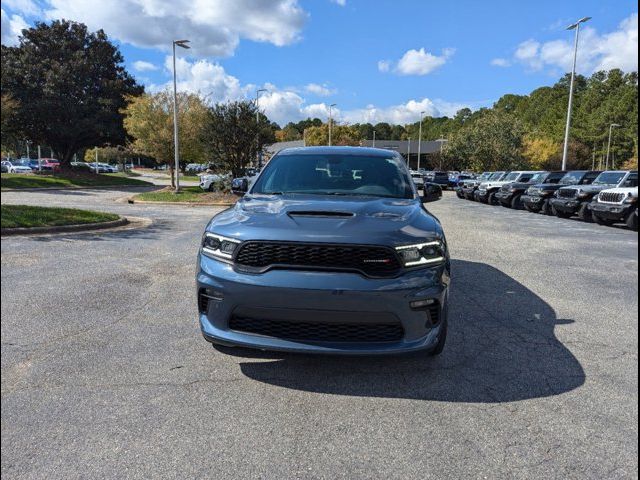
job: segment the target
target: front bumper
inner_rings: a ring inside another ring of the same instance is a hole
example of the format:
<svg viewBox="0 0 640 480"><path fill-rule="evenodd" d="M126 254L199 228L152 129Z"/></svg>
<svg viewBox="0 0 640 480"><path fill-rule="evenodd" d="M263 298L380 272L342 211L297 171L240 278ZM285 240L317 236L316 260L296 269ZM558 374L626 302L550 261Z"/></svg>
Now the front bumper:
<svg viewBox="0 0 640 480"><path fill-rule="evenodd" d="M436 345L441 328L447 317L448 290L450 281L448 265L434 268L409 271L397 278L373 279L354 273L287 270L274 270L255 275L236 272L232 265L217 261L203 255L198 256L197 290L215 292L205 309L200 308L199 319L202 332L206 339L215 343L260 349L306 353L365 355L401 353L432 349ZM391 341L359 341L347 342L337 341L293 340L233 330L229 327L231 318L250 317L254 322L261 320L328 324L338 322L346 322L363 326L376 324L382 319L400 324L403 331L402 338ZM426 310L412 310L409 304L412 300L434 299L439 307L439 323L432 325Z"/></svg>
<svg viewBox="0 0 640 480"><path fill-rule="evenodd" d="M549 199L549 197L548 197L524 195L520 198L523 204L531 208L537 209L541 209L545 201Z"/></svg>
<svg viewBox="0 0 640 480"><path fill-rule="evenodd" d="M506 205L510 205L510 203L513 198L514 194L511 192L498 191L495 196L495 197L501 204Z"/></svg>
<svg viewBox="0 0 640 480"><path fill-rule="evenodd" d="M488 190L479 189L475 192L475 196L476 195L478 200L482 202L486 202L488 198L490 193Z"/></svg>
<svg viewBox="0 0 640 480"><path fill-rule="evenodd" d="M625 220L630 213L634 212L637 207L637 204L612 204L600 203L595 201L588 205L593 214L599 217L610 220Z"/></svg>
<svg viewBox="0 0 640 480"><path fill-rule="evenodd" d="M570 213L574 214L578 212L582 206L582 202L578 199L552 198L551 203L555 209L565 213Z"/></svg>

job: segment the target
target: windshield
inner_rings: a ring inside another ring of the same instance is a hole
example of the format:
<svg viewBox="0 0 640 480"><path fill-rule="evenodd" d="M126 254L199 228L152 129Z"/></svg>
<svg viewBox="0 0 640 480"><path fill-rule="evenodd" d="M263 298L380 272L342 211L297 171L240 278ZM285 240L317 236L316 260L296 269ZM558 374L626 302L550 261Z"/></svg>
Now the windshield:
<svg viewBox="0 0 640 480"><path fill-rule="evenodd" d="M624 172L604 172L597 177L597 178L593 183L593 185L615 185L619 184L624 177L626 173Z"/></svg>
<svg viewBox="0 0 640 480"><path fill-rule="evenodd" d="M548 172L544 172L536 174L527 181L530 183L537 184L539 183L543 183L546 179L548 175Z"/></svg>
<svg viewBox="0 0 640 480"><path fill-rule="evenodd" d="M517 179L521 174L517 172L513 172L509 174L504 178L504 181L513 181Z"/></svg>
<svg viewBox="0 0 640 480"><path fill-rule="evenodd" d="M277 194L296 193L322 195L337 195L368 196L398 198L414 198L414 192L412 183L405 169L403 161L395 157L331 154L292 154L276 156L269 163L250 191L254 194Z"/></svg>
<svg viewBox="0 0 640 480"><path fill-rule="evenodd" d="M493 181L501 179L505 172L501 171L500 172L496 172L490 175L489 180L493 180Z"/></svg>
<svg viewBox="0 0 640 480"><path fill-rule="evenodd" d="M581 181L585 174L586 173L582 172L576 171L578 172L572 172L568 173L562 178L560 182L561 184L572 185L578 185Z"/></svg>

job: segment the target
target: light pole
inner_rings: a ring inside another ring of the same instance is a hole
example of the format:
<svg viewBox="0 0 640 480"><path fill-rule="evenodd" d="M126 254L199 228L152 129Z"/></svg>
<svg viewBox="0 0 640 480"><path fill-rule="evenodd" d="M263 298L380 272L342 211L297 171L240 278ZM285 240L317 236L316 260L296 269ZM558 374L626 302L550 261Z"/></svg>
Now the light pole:
<svg viewBox="0 0 640 480"><path fill-rule="evenodd" d="M418 153L417 168L418 172L420 170L421 154L421 148L422 128L423 116L425 112L421 110L420 115L419 133L418 144Z"/></svg>
<svg viewBox="0 0 640 480"><path fill-rule="evenodd" d="M175 192L179 193L179 149L178 126L178 112L177 89L176 66L176 46L186 49L190 48L188 44L190 40L174 40L172 44L173 52L173 82L174 104L174 110L173 114L174 118L174 144L175 176Z"/></svg>
<svg viewBox="0 0 640 480"><path fill-rule="evenodd" d="M376 136L376 132L377 131L373 130L373 140L372 147L375 148Z"/></svg>
<svg viewBox="0 0 640 480"><path fill-rule="evenodd" d="M584 17L568 27L567 30L575 30L574 49L573 64L570 83L570 87L567 117L566 123L564 144L562 164L562 170L566 172L567 168L568 152L572 110L574 87L574 82L576 70L577 54L580 24L585 22L591 19L591 17Z"/></svg>
<svg viewBox="0 0 640 480"><path fill-rule="evenodd" d="M407 165L410 169L410 159L411 143L411 139L409 136L407 146Z"/></svg>
<svg viewBox="0 0 640 480"><path fill-rule="evenodd" d="M267 89L256 89L256 120L257 132L256 136L257 152L257 164L258 168L261 168L261 155L260 148L259 115L259 99L260 93L267 92Z"/></svg>
<svg viewBox="0 0 640 480"><path fill-rule="evenodd" d="M329 115L328 136L328 145L331 146L332 144L332 110L337 104L334 103L329 106Z"/></svg>
<svg viewBox="0 0 640 480"><path fill-rule="evenodd" d="M38 158L38 171L40 171L42 170L41 163L41 146L39 145L37 146Z"/></svg>
<svg viewBox="0 0 640 480"><path fill-rule="evenodd" d="M611 146L613 129L621 127L621 125L615 123L611 123L609 129L609 134L607 150L605 168L605 170L609 168L609 162ZM614 165L612 164L611 168L614 169Z"/></svg>
<svg viewBox="0 0 640 480"><path fill-rule="evenodd" d="M33 143L29 140L26 140L25 142L26 146L26 150L27 158L30 159L30 144Z"/></svg>

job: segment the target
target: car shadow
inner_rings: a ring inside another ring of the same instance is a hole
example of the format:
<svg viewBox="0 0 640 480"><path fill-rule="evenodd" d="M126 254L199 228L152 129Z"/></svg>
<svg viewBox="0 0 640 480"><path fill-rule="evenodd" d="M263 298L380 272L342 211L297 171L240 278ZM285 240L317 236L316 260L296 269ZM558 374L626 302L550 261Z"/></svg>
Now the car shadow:
<svg viewBox="0 0 640 480"><path fill-rule="evenodd" d="M576 358L554 335L555 325L569 325L574 321L557 319L554 310L537 295L504 273L486 264L457 260L452 264L453 280L450 296L449 338L444 353L436 358L424 354L384 357L335 357L272 353L241 349L216 347L220 350L249 359L240 363L241 372L249 378L271 385L310 392L357 396L414 399L453 402L496 403L559 395L579 387L585 382L585 373Z"/></svg>

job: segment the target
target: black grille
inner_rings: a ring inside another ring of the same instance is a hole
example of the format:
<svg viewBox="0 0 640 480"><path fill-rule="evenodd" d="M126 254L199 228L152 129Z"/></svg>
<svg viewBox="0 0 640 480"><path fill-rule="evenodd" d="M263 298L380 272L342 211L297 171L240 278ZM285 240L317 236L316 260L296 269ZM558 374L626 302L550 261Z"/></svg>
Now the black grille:
<svg viewBox="0 0 640 480"><path fill-rule="evenodd" d="M601 192L599 195L599 201L609 203L621 203L625 199L626 195L622 193L605 192Z"/></svg>
<svg viewBox="0 0 640 480"><path fill-rule="evenodd" d="M401 267L395 252L391 248L375 246L341 245L274 242L247 242L240 247L235 259L236 265L259 271L263 271L275 266L283 266L307 269L318 269L352 271L357 271L373 277L387 277L396 275Z"/></svg>
<svg viewBox="0 0 640 480"><path fill-rule="evenodd" d="M233 316L229 323L229 328L236 331L267 336L282 339L296 341L369 343L370 342L393 342L401 340L404 334L403 327L399 324L327 323L297 322L278 320L270 320L246 318Z"/></svg>
<svg viewBox="0 0 640 480"><path fill-rule="evenodd" d="M577 193L577 189L562 189L558 190L558 197L565 198L572 198L576 197Z"/></svg>

